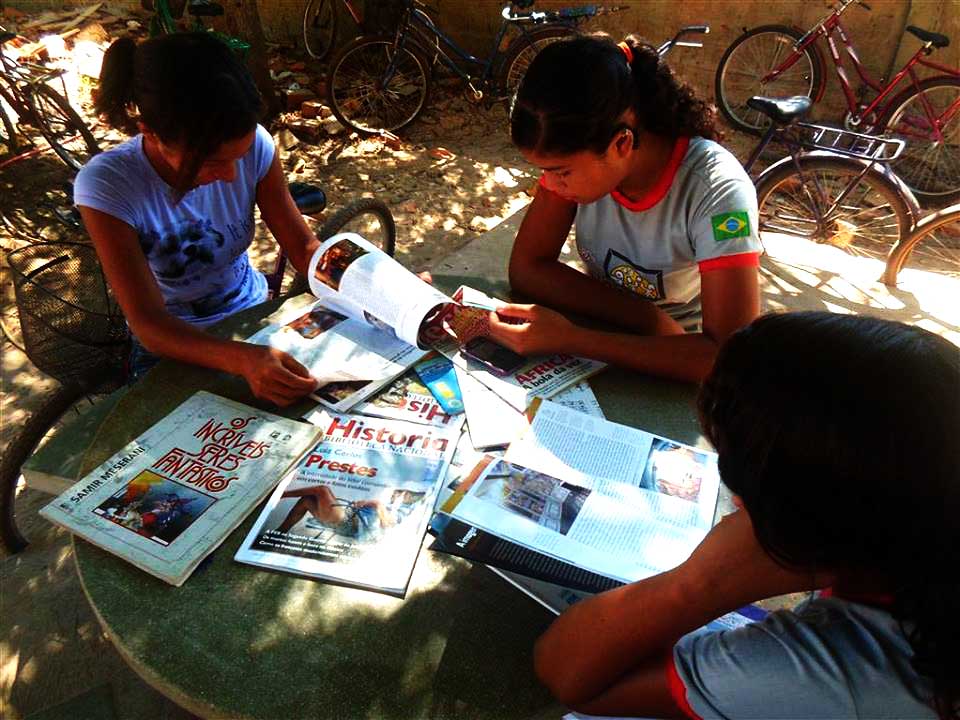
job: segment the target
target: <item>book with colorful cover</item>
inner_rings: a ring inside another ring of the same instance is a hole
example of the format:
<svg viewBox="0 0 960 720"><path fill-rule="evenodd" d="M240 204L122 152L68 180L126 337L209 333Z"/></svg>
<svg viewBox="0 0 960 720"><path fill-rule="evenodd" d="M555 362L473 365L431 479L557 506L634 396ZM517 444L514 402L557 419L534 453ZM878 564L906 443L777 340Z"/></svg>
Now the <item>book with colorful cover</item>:
<svg viewBox="0 0 960 720"><path fill-rule="evenodd" d="M323 438L279 484L234 557L240 562L400 597L405 595L429 520L459 434L459 427L443 428L357 415L328 415L314 419L324 430Z"/></svg>
<svg viewBox="0 0 960 720"><path fill-rule="evenodd" d="M172 585L181 586L204 557L214 550L322 434L321 428L284 418L202 391L194 395L43 508L40 515Z"/></svg>
<svg viewBox="0 0 960 720"><path fill-rule="evenodd" d="M411 369L396 379L372 398L353 407L351 412L388 419L401 420L438 427L459 427L465 417L461 414L453 415L446 413L429 390L422 382L415 370Z"/></svg>

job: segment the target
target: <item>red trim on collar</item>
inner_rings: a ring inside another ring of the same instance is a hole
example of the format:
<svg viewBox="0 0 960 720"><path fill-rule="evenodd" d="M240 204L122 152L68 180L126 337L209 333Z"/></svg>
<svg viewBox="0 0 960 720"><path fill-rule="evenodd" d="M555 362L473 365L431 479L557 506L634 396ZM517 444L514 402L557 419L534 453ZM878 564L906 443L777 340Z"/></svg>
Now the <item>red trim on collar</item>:
<svg viewBox="0 0 960 720"><path fill-rule="evenodd" d="M697 264L701 273L722 269L744 267L758 267L760 263L760 252L748 252L724 256L708 259Z"/></svg>
<svg viewBox="0 0 960 720"><path fill-rule="evenodd" d="M647 194L637 200L631 200L615 189L610 193L615 201L627 209L636 212L650 209L664 198L671 186L680 165L687 151L691 138L683 135L676 140L666 167L656 183Z"/></svg>
<svg viewBox="0 0 960 720"><path fill-rule="evenodd" d="M837 592L834 587L826 587L819 592L819 598L830 598L883 608L887 608L892 607L895 602L895 597L892 593L858 594L857 593Z"/></svg>
<svg viewBox="0 0 960 720"><path fill-rule="evenodd" d="M669 692L677 706L685 715L693 720L702 720L694 711L687 700L686 688L676 669L673 652L669 651L666 666L666 679Z"/></svg>

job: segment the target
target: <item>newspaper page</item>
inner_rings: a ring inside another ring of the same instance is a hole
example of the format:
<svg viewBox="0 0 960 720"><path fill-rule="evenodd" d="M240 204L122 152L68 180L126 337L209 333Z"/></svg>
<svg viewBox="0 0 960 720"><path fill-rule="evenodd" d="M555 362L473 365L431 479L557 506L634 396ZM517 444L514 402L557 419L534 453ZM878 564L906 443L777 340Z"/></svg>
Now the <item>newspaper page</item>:
<svg viewBox="0 0 960 720"><path fill-rule="evenodd" d="M277 488L234 557L240 562L404 597L426 528L458 437L458 428L440 428L355 415L327 415L321 426L325 436L289 474Z"/></svg>
<svg viewBox="0 0 960 720"><path fill-rule="evenodd" d="M374 326L395 333L400 340L415 347L421 347L420 334L426 320L447 305L454 303L452 299L418 277L370 242L355 233L342 233L325 240L311 258L308 268L308 279L311 292L328 307Z"/></svg>
<svg viewBox="0 0 960 720"><path fill-rule="evenodd" d="M465 370L455 367L462 394L469 432L474 447L480 449L507 445L519 436L528 424L523 414ZM583 381L553 396L552 400L564 406L602 418L603 412L589 384Z"/></svg>
<svg viewBox="0 0 960 720"><path fill-rule="evenodd" d="M270 414L205 392L198 392L41 510L44 517L170 584L180 586L204 557L214 550L301 456L313 446L322 432L319 428Z"/></svg>
<svg viewBox="0 0 960 720"><path fill-rule="evenodd" d="M250 343L272 347L287 352L305 366L321 384L311 397L332 410L344 411L373 394L424 356L427 352L400 340L391 332L330 309L320 300L306 306L295 297L271 317L269 324L247 339Z"/></svg>
<svg viewBox="0 0 960 720"><path fill-rule="evenodd" d="M509 448L502 459L482 459L441 509L462 521L516 543L599 574L629 582L671 569L685 560L710 529L720 488L715 455L645 432L592 417L539 399L531 408L532 424Z"/></svg>

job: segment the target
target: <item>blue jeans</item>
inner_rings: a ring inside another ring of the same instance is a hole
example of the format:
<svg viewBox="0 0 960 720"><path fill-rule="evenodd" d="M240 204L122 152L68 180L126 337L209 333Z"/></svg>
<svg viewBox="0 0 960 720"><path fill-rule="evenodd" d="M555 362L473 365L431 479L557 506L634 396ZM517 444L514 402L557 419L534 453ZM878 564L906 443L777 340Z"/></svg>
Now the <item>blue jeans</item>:
<svg viewBox="0 0 960 720"><path fill-rule="evenodd" d="M137 381L140 377L154 366L160 361L161 357L150 352L134 337L131 337L131 349L128 358L128 374L127 383L131 384Z"/></svg>

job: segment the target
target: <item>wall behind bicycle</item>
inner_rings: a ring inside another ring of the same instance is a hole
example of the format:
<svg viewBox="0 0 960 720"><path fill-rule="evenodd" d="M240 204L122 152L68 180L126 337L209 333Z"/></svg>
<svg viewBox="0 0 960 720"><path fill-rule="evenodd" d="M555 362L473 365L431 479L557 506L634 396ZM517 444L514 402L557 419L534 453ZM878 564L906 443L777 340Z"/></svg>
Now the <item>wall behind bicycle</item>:
<svg viewBox="0 0 960 720"><path fill-rule="evenodd" d="M588 3L568 0L539 0L534 7L546 9L592 4L627 6L625 10L599 17L582 26L584 30L606 31L618 41L631 32L657 45L685 25L706 24L711 26L711 34L702 37L703 49L677 48L669 55L669 64L704 95L713 99L715 71L724 51L744 29L767 24L786 24L806 30L829 12L829 3L821 1L776 0L593 0ZM867 0L873 11L854 5L843 15L843 22L868 72L874 79L891 76L916 50L921 42L903 31L906 25L913 25L951 36L951 46L935 52L932 59L947 66L960 67L960 13L956 12L957 0ZM497 0L429 0L442 27L449 30L471 50L487 54L499 26L501 2ZM822 47L827 74L826 91L823 100L816 108L815 116L825 120L839 120L845 111L845 102L825 46ZM844 64L854 89L861 83L847 58Z"/></svg>
<svg viewBox="0 0 960 720"><path fill-rule="evenodd" d="M708 24L712 29L701 49L678 48L671 53L669 63L704 95L713 98L714 74L723 52L744 29L764 24L785 24L807 29L829 11L826 1L779 0L571 0L537 0L535 8L546 9L595 4L611 6L625 6L625 10L594 19L582 28L608 32L618 40L632 32L656 44L667 38L683 25ZM952 45L935 53L932 59L947 66L960 67L960 13L956 12L957 0L869 0L872 11L853 5L844 16L844 22L869 73L876 79L897 70L915 51L920 41L903 31L908 24L949 35ZM499 25L503 0L425 0L430 12L442 29L471 51L483 56L489 53ZM300 43L301 13L307 0L258 0L267 40L282 43ZM840 120L845 109L844 99L824 47L827 76L826 93L814 116L826 120ZM7 5L26 11L89 5L91 0L6 0ZM340 1L336 0L342 18L340 40L345 43L356 30ZM139 8L139 0L108 0L108 6L119 10ZM855 88L860 83L849 61L844 64ZM381 0L351 0L359 6ZM236 0L223 0L227 13Z"/></svg>

